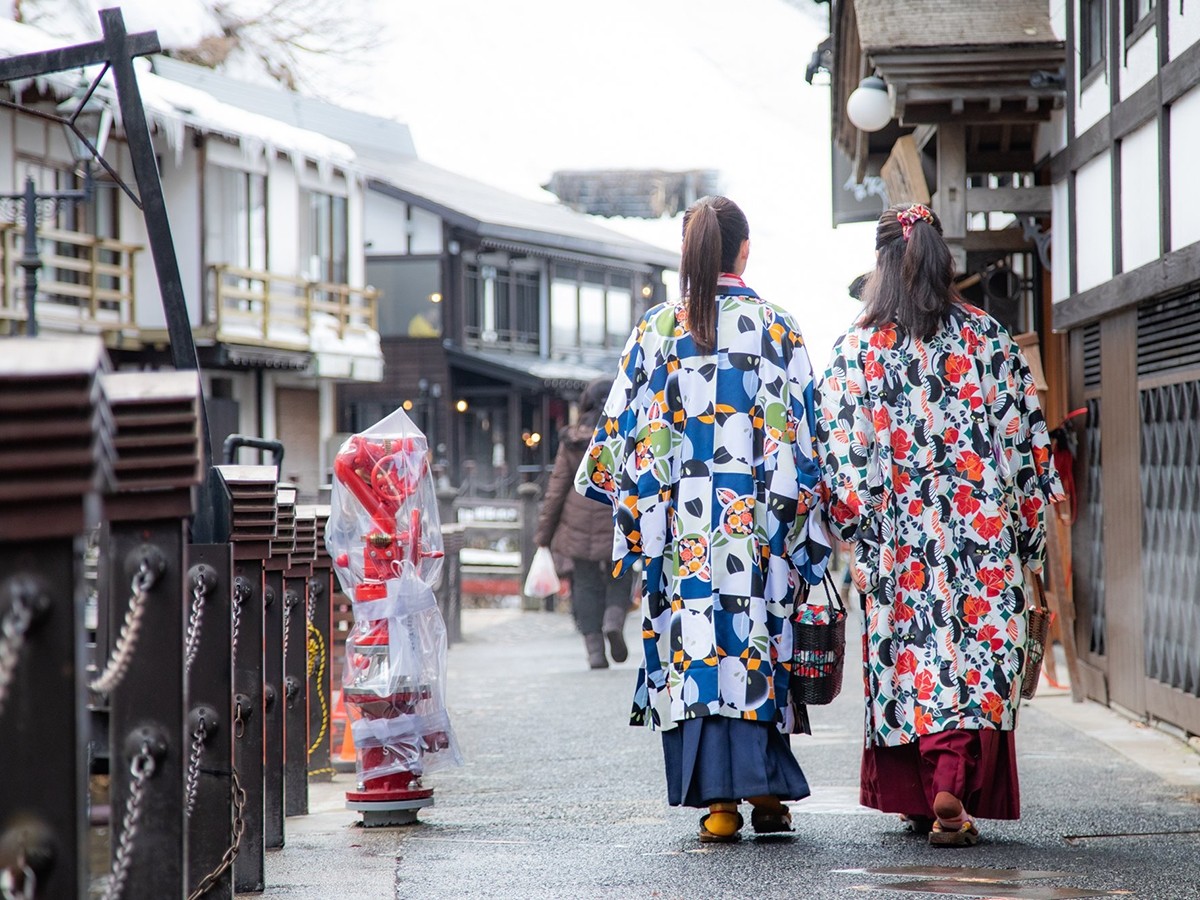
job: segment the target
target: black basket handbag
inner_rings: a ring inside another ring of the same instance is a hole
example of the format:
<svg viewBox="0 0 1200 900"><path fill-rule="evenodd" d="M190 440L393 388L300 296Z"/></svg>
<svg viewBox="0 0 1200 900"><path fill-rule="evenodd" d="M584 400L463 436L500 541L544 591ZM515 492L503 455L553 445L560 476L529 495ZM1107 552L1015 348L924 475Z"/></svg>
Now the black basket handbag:
<svg viewBox="0 0 1200 900"><path fill-rule="evenodd" d="M846 612L831 576L827 571L822 581L827 601L824 605L809 603L810 587L804 586L792 620L793 636L790 682L791 699L794 703L814 705L829 704L839 694L842 686L845 650L845 634Z"/></svg>

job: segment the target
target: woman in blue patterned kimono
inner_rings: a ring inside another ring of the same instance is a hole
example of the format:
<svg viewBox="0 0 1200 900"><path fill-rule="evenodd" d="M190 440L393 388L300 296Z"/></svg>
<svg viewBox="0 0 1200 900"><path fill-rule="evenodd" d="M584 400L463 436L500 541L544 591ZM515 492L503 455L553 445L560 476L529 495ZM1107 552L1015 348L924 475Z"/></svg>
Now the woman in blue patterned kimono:
<svg viewBox="0 0 1200 900"><path fill-rule="evenodd" d="M625 349L617 377L576 480L580 492L613 505L615 573L641 560L644 664L639 675L631 723L661 729L670 804L710 809L701 820L701 841L736 841L743 823L737 804L750 801L755 833L790 831L790 816L784 801L805 798L810 791L787 740L803 719L789 703L788 681L792 642L789 622L800 583L820 580L829 546L815 514L821 477L814 442L813 376L801 335L791 315L759 298L741 279L749 255L748 221L734 202L718 196L699 200L685 214L680 284L683 300L659 305L642 317Z"/></svg>
<svg viewBox="0 0 1200 900"><path fill-rule="evenodd" d="M862 762L861 803L884 811L902 813L937 846L970 846L980 839L974 816L1008 819L1020 816L1014 739L1026 654L1026 624L1029 590L1022 568L1038 573L1042 567L1045 504L1062 498L1032 375L1017 345L1002 326L984 312L960 301L953 286L953 263L937 217L923 205L890 207L880 218L876 234L877 266L863 291L865 309L855 327L838 340L820 389L818 432L828 480L830 522L840 537L855 544L854 581L864 596L864 677L866 685L866 739Z"/></svg>

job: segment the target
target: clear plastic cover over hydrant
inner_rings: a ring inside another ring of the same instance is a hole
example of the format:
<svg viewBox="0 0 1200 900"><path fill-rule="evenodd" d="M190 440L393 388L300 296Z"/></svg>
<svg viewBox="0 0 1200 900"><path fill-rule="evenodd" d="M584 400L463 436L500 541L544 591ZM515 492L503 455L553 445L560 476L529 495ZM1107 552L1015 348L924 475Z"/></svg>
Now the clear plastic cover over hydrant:
<svg viewBox="0 0 1200 900"><path fill-rule="evenodd" d="M441 577L443 545L426 438L400 409L364 431L348 438L335 457L330 516L325 540L343 590L352 601L355 622L346 640L343 696L356 750L358 783L362 786L386 776L408 775L413 778L462 761L445 706L447 640L444 623L433 592Z"/></svg>

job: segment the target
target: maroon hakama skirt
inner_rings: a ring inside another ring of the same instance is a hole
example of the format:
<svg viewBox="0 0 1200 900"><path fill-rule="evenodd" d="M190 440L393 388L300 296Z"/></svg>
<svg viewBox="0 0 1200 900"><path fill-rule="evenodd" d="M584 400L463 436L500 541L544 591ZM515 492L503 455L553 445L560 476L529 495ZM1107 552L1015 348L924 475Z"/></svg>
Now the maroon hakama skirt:
<svg viewBox="0 0 1200 900"><path fill-rule="evenodd" d="M959 798L968 814L975 817L997 819L1017 819L1021 813L1014 732L991 730L950 730L920 737L911 743L895 747L869 747L864 750L861 767L860 804L885 812L934 818L933 801L938 791L947 791Z"/></svg>

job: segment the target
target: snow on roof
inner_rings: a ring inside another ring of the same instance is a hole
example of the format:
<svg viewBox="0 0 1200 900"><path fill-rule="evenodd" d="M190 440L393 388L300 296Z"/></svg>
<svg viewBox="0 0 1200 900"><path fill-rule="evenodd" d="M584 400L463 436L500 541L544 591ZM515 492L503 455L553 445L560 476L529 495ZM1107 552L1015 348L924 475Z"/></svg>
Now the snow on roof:
<svg viewBox="0 0 1200 900"><path fill-rule="evenodd" d="M677 253L613 230L557 202L542 202L517 195L416 159L397 159L387 163L364 161L364 168L377 189L433 210L454 224L471 229L484 238L532 243L551 248L580 252L674 268L680 264Z"/></svg>
<svg viewBox="0 0 1200 900"><path fill-rule="evenodd" d="M205 91L220 101L285 122L294 126L327 135L336 135L354 148L358 155L390 159L399 156L416 157L416 151L409 125L395 120L342 108L319 99L294 92L281 92L278 87L250 83L222 72L163 56L154 56L152 62L155 73L165 78Z"/></svg>
<svg viewBox="0 0 1200 900"><path fill-rule="evenodd" d="M305 159L313 160L324 178L332 166L353 168L358 157L349 145L316 132L302 128L222 102L206 92L156 75L149 71L149 62L137 58L138 84L148 120L159 129L177 155L183 154L186 128L202 132L219 134L239 141L248 154L284 152L298 164ZM0 55L18 55L61 47L61 41L31 26L0 18ZM62 98L71 95L79 85L79 76L74 70L52 74L37 80ZM116 111L115 86L109 73L96 93Z"/></svg>

